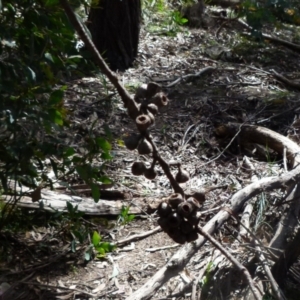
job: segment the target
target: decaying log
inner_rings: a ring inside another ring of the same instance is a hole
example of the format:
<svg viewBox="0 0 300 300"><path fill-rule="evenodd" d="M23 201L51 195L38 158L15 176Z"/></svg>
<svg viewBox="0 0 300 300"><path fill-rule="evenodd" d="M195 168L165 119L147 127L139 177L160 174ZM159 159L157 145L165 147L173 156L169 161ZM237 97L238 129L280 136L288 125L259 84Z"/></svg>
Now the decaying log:
<svg viewBox="0 0 300 300"><path fill-rule="evenodd" d="M67 211L66 203L69 202L74 206L78 205L78 211L83 212L88 215L119 215L123 206L130 206L129 213L132 214L142 214L145 212L152 212L154 211L153 207L157 207L159 200L155 200L151 201L137 198L133 201L121 199L115 201L107 200L102 196L98 203L96 203L93 198L68 195L45 189L41 189L41 199L33 203L31 196L21 196L16 206L31 209L40 209L41 204L45 210L52 212L56 211L65 212ZM19 188L21 187L15 186L17 192L27 193L31 190L25 187ZM9 202L12 196L4 195L3 196L4 201Z"/></svg>
<svg viewBox="0 0 300 300"><path fill-rule="evenodd" d="M284 188L300 180L300 160L299 156L300 150L299 146L287 138L273 131L257 126L242 126L238 124L234 125L223 125L223 133L230 132L235 135L239 130L241 135L248 139L252 139L256 142L268 147L282 154L285 146L287 150L287 155L290 162L294 169L280 176L263 178L245 187L233 195L230 200L226 210L224 209L215 215L211 220L207 222L203 229L211 235L226 222L230 218L231 214L236 214L240 212L246 202L262 192L271 191L275 189ZM157 272L139 289L127 298L127 300L150 299L159 288L171 278L177 275L187 264L193 255L203 246L206 241L202 235L194 243L187 244L177 251L171 258L168 263Z"/></svg>
<svg viewBox="0 0 300 300"><path fill-rule="evenodd" d="M244 125L236 123L229 123L231 124L221 125L216 130L216 134L219 136L224 137L226 136L231 137L235 136L239 131L239 140L242 144L243 141L262 145L271 149L282 155L284 152L284 148L286 148L287 158L292 168L300 164L300 147L294 142L288 138L283 136L280 134L269 129L263 127L252 125Z"/></svg>

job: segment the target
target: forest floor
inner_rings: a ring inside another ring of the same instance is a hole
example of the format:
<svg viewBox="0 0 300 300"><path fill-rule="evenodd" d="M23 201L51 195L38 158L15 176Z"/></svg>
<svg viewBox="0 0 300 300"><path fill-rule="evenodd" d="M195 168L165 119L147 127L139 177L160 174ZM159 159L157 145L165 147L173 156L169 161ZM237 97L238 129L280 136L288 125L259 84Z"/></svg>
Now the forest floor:
<svg viewBox="0 0 300 300"><path fill-rule="evenodd" d="M249 158L258 178L278 175L284 173L282 156L257 145L241 148L238 141L234 141L227 147L231 139L218 139L215 134L216 126L229 122L259 125L273 130L296 141L300 138L297 120L300 110L300 90L284 84L274 77L273 70L292 80L299 78L300 56L298 52L282 44L265 39L260 42L243 35L244 27L236 21L223 23L223 19L215 17L210 20L208 28L184 28L171 37L152 33L146 27L142 28L138 57L134 67L123 73L118 73L120 80L132 94L140 84L155 81L162 85L170 100L167 109L156 117L156 122L151 132L162 156L167 160L179 160L192 179L181 186L185 189L198 189L202 187L223 186L208 193L203 208L202 225L214 216L235 192L250 183L252 174L243 162L245 155ZM140 287L163 266L182 245L175 244L164 232L159 231L119 247L103 259L95 259L87 263L83 261L84 250L70 253L70 244L63 244L59 236L67 229L62 227L60 233L53 227L36 227L11 241L15 248L8 254L5 276L6 282L16 287L10 299L124 299ZM112 151L113 159L106 164L105 172L113 181L113 189L129 193L131 198L123 204L134 206L138 199L160 199L171 194L172 189L162 170L158 169L158 177L153 181L131 175L131 165L137 158L137 152L126 150L121 141L129 134L135 131L135 125L128 117L121 101L104 77L94 78L89 77L70 82L66 100L67 109L72 112L75 124L70 127L70 135L83 135L97 119L94 129L101 136L107 132L103 129L108 126L115 141ZM219 251L207 243L192 258L181 273L177 274L161 287L152 299L191 299L193 280L198 279L202 289L198 299L243 299L246 283ZM264 245L268 245L274 234L280 215L280 208L274 205L284 196L279 190L261 195L253 200L254 212L251 218L251 227ZM108 216L110 226L106 226L95 217L90 217L85 220L95 225L105 241L116 242L127 238L134 234L141 234L157 227L157 215L144 213L125 225ZM242 241L236 239L240 229L236 222L230 221L214 236L243 263L249 263L254 252ZM263 32L297 43L292 37L300 37L300 30L289 25L284 25L279 29L266 26ZM216 67L211 73L175 81L185 75L194 74L209 66ZM49 244L38 243L47 235L54 238ZM142 156L138 158L150 166L150 157ZM287 299L300 299L299 295Z"/></svg>

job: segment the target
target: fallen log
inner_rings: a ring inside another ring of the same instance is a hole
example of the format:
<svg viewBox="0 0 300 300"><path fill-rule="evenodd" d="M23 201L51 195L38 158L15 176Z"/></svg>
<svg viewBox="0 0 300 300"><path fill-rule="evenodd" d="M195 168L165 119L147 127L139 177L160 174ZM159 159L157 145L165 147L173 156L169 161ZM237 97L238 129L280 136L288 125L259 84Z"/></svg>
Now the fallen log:
<svg viewBox="0 0 300 300"><path fill-rule="evenodd" d="M69 195L46 189L41 189L39 199L35 203L30 195L31 190L23 186L22 188L17 185L12 184L17 192L21 194L16 205L19 207L30 209L40 209L41 207L45 210L52 212L58 211L61 212L67 212L67 208L66 203L69 202L74 206L78 205L78 211L83 212L87 215L99 215L97 216L109 215L116 216L120 214L123 206L130 206L129 213L132 214L144 214L145 212L149 213L154 211L154 207L156 207L161 200L154 199L150 200L145 198L135 198L134 201L131 199L119 199L114 201L108 200L101 195L101 199L96 203L92 197ZM8 195L3 195L2 197L7 204L11 199L12 196ZM114 190L113 195L119 195ZM108 190L104 194L108 195ZM119 196L121 196L120 192Z"/></svg>

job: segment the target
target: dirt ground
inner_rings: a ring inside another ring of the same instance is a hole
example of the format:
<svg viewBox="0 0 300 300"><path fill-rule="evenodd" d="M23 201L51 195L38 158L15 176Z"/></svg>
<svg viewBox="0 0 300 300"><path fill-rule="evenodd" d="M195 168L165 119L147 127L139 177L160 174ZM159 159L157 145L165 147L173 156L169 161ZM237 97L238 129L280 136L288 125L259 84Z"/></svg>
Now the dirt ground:
<svg viewBox="0 0 300 300"><path fill-rule="evenodd" d="M207 200L201 209L204 213L200 223L205 224L235 192L251 182L251 176L243 164L243 158L246 154L254 165L258 178L284 173L282 157L258 148L240 148L238 143L234 142L224 151L230 140L215 138L215 128L220 124L231 122L260 125L269 128L285 136L289 135L297 141L300 129L292 125L299 115L299 90L290 87L277 80L273 75L273 70L291 79L299 79L300 59L299 53L279 43L267 41L258 42L241 35L244 29L239 23L233 21L220 28L223 23L222 19L212 18L208 28L184 29L173 37L153 34L142 28L138 59L134 67L119 75L120 80L132 94L140 84L155 81L162 85L170 100L168 108L159 114L151 132L162 156L168 161L174 159L181 161L182 165L190 174L191 180L181 186L185 189L198 189L205 186L224 186L207 194ZM82 260L82 249L74 254L63 255L70 246L61 244L59 240L52 241L61 257L52 262L53 252L47 253L39 243L40 254L30 258L29 271L23 272L23 256L19 257L20 247L28 249L25 255L30 257L28 242L34 243L33 235L52 234L44 228L35 228L12 242L19 249L11 254L10 264L3 272L2 282L15 283L16 288L10 299L124 299L140 287L163 266L182 245L175 244L165 233L159 231L118 247L104 259L96 259L86 263ZM112 188L133 194L130 202L123 201L125 205L134 205L137 198L149 199L166 197L173 192L162 170L158 169L158 177L152 181L131 175L131 165L137 158L137 153L128 151L119 141L135 130L135 126L128 116L119 98L102 76L98 78L85 78L70 82L66 98L66 107L72 112L74 120L70 134L77 136L78 142L96 119L94 129L101 137L108 126L115 140L112 151L113 159L106 164L105 173L115 182ZM207 242L180 274L176 274L157 293L152 299L191 299L192 282L202 272L201 283L211 282L210 287L202 291L201 299L241 299L245 284L240 275L230 271L230 263ZM157 227L157 214L139 216L127 225L118 225L112 228L98 227L105 239L115 243L136 234L144 233ZM215 236L242 262L250 262L251 251L234 238L238 230L237 224L231 221ZM261 211L260 218L253 218L257 234L267 245L279 218L277 208L271 205L267 213L256 203L256 217ZM291 41L296 30L290 26L283 26L280 30L266 27L263 31ZM274 203L283 196L278 192L266 193L259 203ZM214 71L174 83L176 79L189 74L194 74L209 66L215 67ZM150 157L143 156L138 158L149 166L151 162ZM87 219L94 223L97 218ZM220 282L226 276L227 282Z"/></svg>

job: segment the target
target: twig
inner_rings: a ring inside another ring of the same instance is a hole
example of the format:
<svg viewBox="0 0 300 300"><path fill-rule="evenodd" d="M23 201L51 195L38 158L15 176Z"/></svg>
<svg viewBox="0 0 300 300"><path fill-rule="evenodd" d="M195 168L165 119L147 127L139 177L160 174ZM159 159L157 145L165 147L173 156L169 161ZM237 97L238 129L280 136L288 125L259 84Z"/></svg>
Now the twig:
<svg viewBox="0 0 300 300"><path fill-rule="evenodd" d="M184 75L178 78L174 81L166 86L166 88L169 88L177 84L181 81L194 77L198 77L205 73L213 71L217 68L209 66L202 69L198 72L194 74L190 74Z"/></svg>
<svg viewBox="0 0 300 300"><path fill-rule="evenodd" d="M75 288L70 288L62 286L50 285L44 284L28 281L22 281L19 283L30 285L41 286L39 287L50 288L61 289L65 290L72 291L82 294L86 295L93 298L95 297L95 295L87 292L86 291Z"/></svg>
<svg viewBox="0 0 300 300"><path fill-rule="evenodd" d="M291 80L282 75L278 73L274 70L272 70L272 72L275 78L288 85L294 88L299 89L300 89L300 83L293 80Z"/></svg>
<svg viewBox="0 0 300 300"><path fill-rule="evenodd" d="M180 246L180 244L174 244L172 245L166 246L155 248L146 248L145 251L150 252L154 252L163 250L176 248Z"/></svg>
<svg viewBox="0 0 300 300"><path fill-rule="evenodd" d="M158 150L156 145L153 140L150 136L148 132L145 135L145 137L150 143L153 149L153 159L158 161L158 162L163 170L169 181L175 193L179 193L182 195L184 195L184 191L183 190L175 179L170 170L169 164L161 157Z"/></svg>
<svg viewBox="0 0 300 300"><path fill-rule="evenodd" d="M257 300L261 300L262 296L259 291L256 287L254 282L248 270L235 258L216 240L208 233L204 230L203 230L201 226L198 226L197 231L203 236L213 244L216 248L220 250L225 257L229 260L237 267L239 271L243 273L249 285L255 299Z"/></svg>
<svg viewBox="0 0 300 300"><path fill-rule="evenodd" d="M128 111L128 114L134 121L139 114L139 109L137 104L124 87L119 81L117 76L110 70L108 66L105 62L92 41L86 32L82 24L78 20L69 4L67 0L59 0L67 15L78 34L89 50L94 54L95 60L98 65L103 73L107 76L110 81L115 87L120 95L123 102ZM144 137L150 142L153 148L153 158L157 160L168 178L172 187L176 193L184 194L183 190L174 178L167 163L162 159L158 152L158 150L148 132L141 132ZM187 78L194 76L199 76L204 73L214 69L213 67L208 67L203 69L196 74L183 76Z"/></svg>
<svg viewBox="0 0 300 300"><path fill-rule="evenodd" d="M289 171L288 170L287 165L287 155L286 151L287 153L286 147L284 147L283 156L283 163L285 172Z"/></svg>
<svg viewBox="0 0 300 300"><path fill-rule="evenodd" d="M161 227L159 225L152 230L144 232L139 234L133 235L127 238L116 242L115 245L120 246L122 246L131 242L135 240L138 240L149 236L153 234L161 231Z"/></svg>
<svg viewBox="0 0 300 300"><path fill-rule="evenodd" d="M221 152L221 153L212 159L211 159L207 162L201 165L202 168L204 166L211 163L221 157L225 152L231 145L239 134L244 123L242 124L240 124L240 128L239 129L230 141L226 146Z"/></svg>

